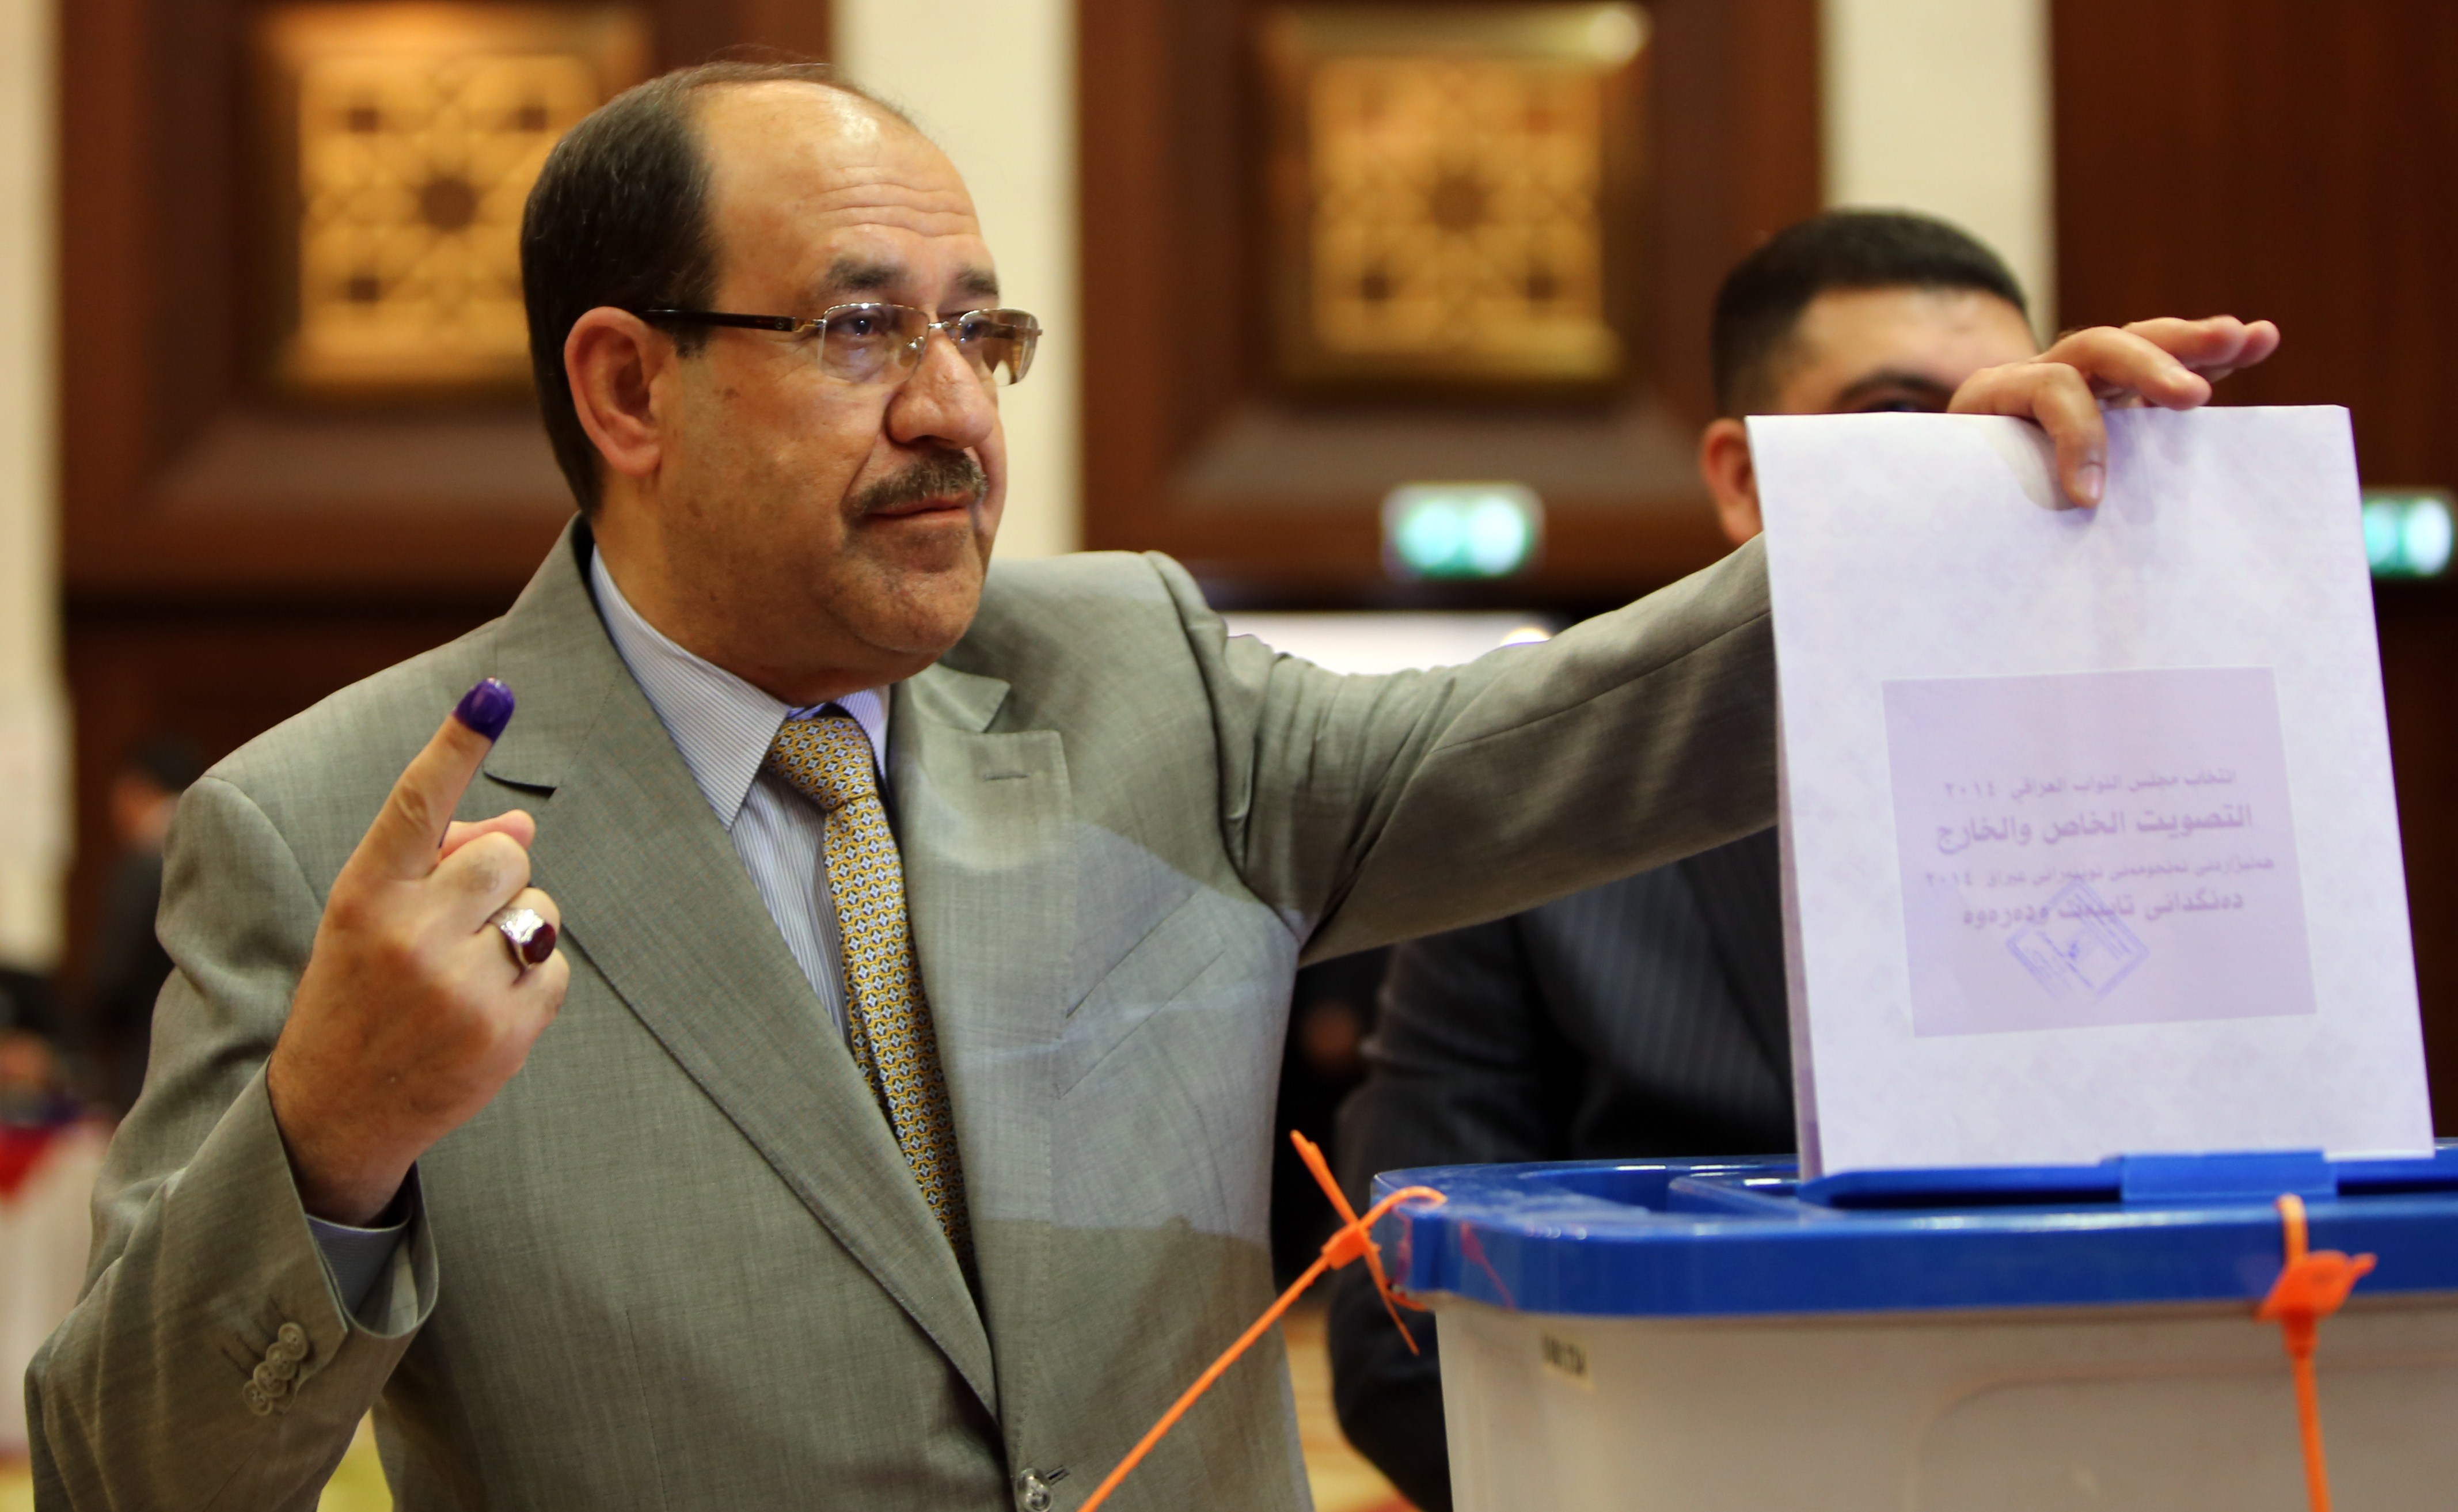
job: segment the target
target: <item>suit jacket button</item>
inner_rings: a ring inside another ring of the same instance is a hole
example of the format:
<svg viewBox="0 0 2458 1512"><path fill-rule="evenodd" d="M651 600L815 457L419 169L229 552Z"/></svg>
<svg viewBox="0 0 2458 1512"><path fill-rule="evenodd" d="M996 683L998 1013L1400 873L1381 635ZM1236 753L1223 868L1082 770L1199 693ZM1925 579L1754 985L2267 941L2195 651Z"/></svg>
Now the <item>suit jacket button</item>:
<svg viewBox="0 0 2458 1512"><path fill-rule="evenodd" d="M252 1379L242 1386L242 1398L251 1412L259 1417L270 1415L273 1405L272 1398L258 1382Z"/></svg>
<svg viewBox="0 0 2458 1512"><path fill-rule="evenodd" d="M1049 1483L1037 1470L1028 1469L1017 1480L1017 1502L1024 1512L1049 1512L1052 1500Z"/></svg>
<svg viewBox="0 0 2458 1512"><path fill-rule="evenodd" d="M307 1337L302 1327L294 1321L282 1323L277 1332L276 1342L286 1351L293 1353L295 1357L303 1358L307 1353Z"/></svg>
<svg viewBox="0 0 2458 1512"><path fill-rule="evenodd" d="M278 1355L269 1356L255 1368L255 1378L267 1384L268 1391L273 1389L272 1382L290 1382L296 1376L300 1366L297 1360Z"/></svg>

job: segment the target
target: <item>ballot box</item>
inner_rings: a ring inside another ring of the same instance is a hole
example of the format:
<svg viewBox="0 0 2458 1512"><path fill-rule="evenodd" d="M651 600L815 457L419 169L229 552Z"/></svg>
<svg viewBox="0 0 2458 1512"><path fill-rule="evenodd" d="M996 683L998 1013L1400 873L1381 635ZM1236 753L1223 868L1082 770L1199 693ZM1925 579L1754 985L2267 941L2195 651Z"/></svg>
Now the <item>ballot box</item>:
<svg viewBox="0 0 2458 1512"><path fill-rule="evenodd" d="M2317 1155L2135 1156L2093 1166L1864 1172L1802 1183L1789 1160L1600 1162L1427 1169L1378 1177L1376 1197L1417 1184L1443 1191L1445 1204L1396 1209L1376 1230L1394 1281L1437 1316L1455 1505L1463 1512L2301 1512L2306 1505L2295 1393L2279 1329L2253 1316L2282 1265L2281 1192L2304 1199L2312 1249L2374 1253L2378 1263L2319 1336L2319 1397L2338 1512L2399 1512L2449 1504L2458 1482L2458 1142L2425 1159L2329 1161Z"/></svg>

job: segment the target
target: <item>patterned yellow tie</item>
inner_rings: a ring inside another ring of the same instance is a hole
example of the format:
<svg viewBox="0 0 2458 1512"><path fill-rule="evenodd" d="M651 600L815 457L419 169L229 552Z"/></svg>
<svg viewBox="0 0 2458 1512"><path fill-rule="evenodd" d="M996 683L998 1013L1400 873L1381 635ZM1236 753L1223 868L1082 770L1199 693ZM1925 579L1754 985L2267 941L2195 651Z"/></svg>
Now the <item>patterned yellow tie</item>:
<svg viewBox="0 0 2458 1512"><path fill-rule="evenodd" d="M821 807L824 818L823 856L837 917L851 1051L876 1095L928 1205L969 1273L972 1262L969 1225L950 1104L911 942L899 853L879 795L869 739L853 717L833 706L815 717L787 719L772 744L767 764Z"/></svg>

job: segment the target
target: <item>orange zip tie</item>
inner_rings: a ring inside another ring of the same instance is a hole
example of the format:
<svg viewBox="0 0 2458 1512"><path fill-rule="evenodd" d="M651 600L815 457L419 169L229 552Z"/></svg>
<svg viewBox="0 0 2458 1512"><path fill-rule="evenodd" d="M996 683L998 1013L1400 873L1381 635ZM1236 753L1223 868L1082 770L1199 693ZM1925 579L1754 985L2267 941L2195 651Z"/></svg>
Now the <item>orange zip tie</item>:
<svg viewBox="0 0 2458 1512"><path fill-rule="evenodd" d="M2259 1320L2279 1322L2294 1372L2308 1496L2313 1512L2332 1512L2313 1359L2320 1321L2339 1311L2359 1279L2375 1267L2377 1257L2368 1253L2353 1257L2337 1251L2308 1253L2308 1220L2302 1197L2286 1193L2276 1200L2284 1227L2285 1265L2256 1315Z"/></svg>
<svg viewBox="0 0 2458 1512"><path fill-rule="evenodd" d="M1364 1236L1364 1220L1361 1220L1330 1171L1320 1148L1298 1130L1291 1129L1292 1140L1302 1162L1325 1192L1344 1223L1341 1229L1327 1244L1341 1242L1354 1235L1368 1268L1369 1274L1386 1311L1412 1356L1422 1354L1398 1310L1404 1306L1418 1312L1427 1311L1424 1306L1400 1295L1390 1284L1382 1265L1378 1247ZM1352 1253L1332 1261L1335 1270L1358 1256ZM1387 1200L1378 1211L1386 1211L1390 1204ZM1431 1193L1434 1189L1413 1189ZM1438 1204L1442 1197L1435 1191L1434 1198Z"/></svg>
<svg viewBox="0 0 2458 1512"><path fill-rule="evenodd" d="M1094 1512L1206 1391L1325 1273L1364 1257L1379 1293L1413 1353L1417 1348L1396 1310L1401 1304L1423 1312L1423 1307L1399 1296L1391 1288L1380 1261L1379 1248L1370 1237L1370 1227L1403 1201L1422 1199L1439 1204L1446 1199L1437 1190L1421 1187L1403 1188L1372 1206L1363 1216L1356 1213L1332 1177L1319 1148L1294 1129L1290 1136L1306 1167L1323 1188L1344 1220L1340 1230L1324 1244L1318 1259L1181 1395L1079 1507L1077 1512Z"/></svg>

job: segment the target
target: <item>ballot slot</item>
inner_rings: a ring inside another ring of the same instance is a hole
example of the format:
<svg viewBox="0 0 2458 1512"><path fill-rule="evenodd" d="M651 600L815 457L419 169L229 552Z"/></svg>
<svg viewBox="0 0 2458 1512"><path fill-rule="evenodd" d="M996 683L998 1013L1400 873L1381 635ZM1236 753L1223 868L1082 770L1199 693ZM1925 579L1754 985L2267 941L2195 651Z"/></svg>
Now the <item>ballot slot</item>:
<svg viewBox="0 0 2458 1512"><path fill-rule="evenodd" d="M1761 1162L1739 1161L1724 1162L1684 1160L1590 1164L1569 1167L1545 1166L1525 1170L1521 1178L1531 1191L1560 1191L1594 1198L1635 1209L1665 1211L1675 1183L1723 1170L1752 1171L1763 1169Z"/></svg>

